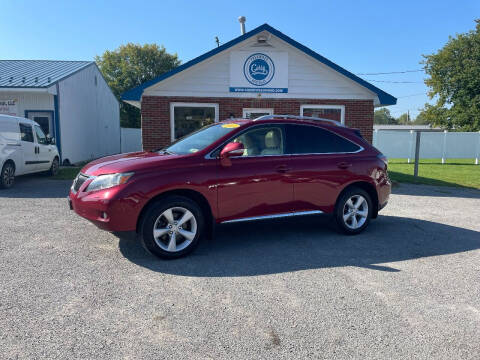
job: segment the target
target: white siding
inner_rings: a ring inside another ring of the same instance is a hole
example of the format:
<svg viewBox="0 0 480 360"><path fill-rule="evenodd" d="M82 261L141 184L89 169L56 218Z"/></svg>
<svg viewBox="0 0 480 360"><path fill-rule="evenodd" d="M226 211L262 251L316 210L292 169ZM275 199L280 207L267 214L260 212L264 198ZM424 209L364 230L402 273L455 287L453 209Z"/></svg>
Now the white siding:
<svg viewBox="0 0 480 360"><path fill-rule="evenodd" d="M252 47L256 40L249 39L235 46L145 90L143 95L148 96L156 95L161 96L188 96L211 97L255 97L257 94L247 93L229 93L230 79L230 52L239 50L266 51L288 51L288 93L276 94L262 94L262 98L295 98L358 99L377 100L376 94L314 59L278 38L273 36L269 41L270 47Z"/></svg>
<svg viewBox="0 0 480 360"><path fill-rule="evenodd" d="M54 106L53 95L46 92L29 92L26 89L25 92L20 92L16 91L14 92L4 91L0 88L0 100L8 100L17 99L17 116L21 117L25 117L25 110L45 110L54 111Z"/></svg>
<svg viewBox="0 0 480 360"><path fill-rule="evenodd" d="M121 152L124 153L142 151L143 147L142 146L142 136L141 129L137 128L121 128Z"/></svg>
<svg viewBox="0 0 480 360"><path fill-rule="evenodd" d="M59 83L59 105L62 158L67 159L72 163L96 158L120 152L120 133L119 106L118 102L95 65L91 65L64 80ZM95 75L97 79L97 85L95 85Z"/></svg>

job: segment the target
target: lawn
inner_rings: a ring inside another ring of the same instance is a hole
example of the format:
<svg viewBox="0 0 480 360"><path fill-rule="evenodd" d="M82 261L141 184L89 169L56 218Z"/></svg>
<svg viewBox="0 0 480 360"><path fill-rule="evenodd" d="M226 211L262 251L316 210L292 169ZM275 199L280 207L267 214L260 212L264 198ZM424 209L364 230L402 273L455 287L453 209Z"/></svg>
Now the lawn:
<svg viewBox="0 0 480 360"><path fill-rule="evenodd" d="M71 166L67 166L69 167L60 167L58 174L53 177L51 177L51 179L58 180L73 180L81 169L81 167Z"/></svg>
<svg viewBox="0 0 480 360"><path fill-rule="evenodd" d="M467 187L480 189L480 165L474 165L474 159L448 159L445 164L441 164L441 159L422 159L419 164L418 177L413 177L414 167L413 162L409 164L406 159L389 159L389 175L392 180L397 182L401 182L445 186Z"/></svg>

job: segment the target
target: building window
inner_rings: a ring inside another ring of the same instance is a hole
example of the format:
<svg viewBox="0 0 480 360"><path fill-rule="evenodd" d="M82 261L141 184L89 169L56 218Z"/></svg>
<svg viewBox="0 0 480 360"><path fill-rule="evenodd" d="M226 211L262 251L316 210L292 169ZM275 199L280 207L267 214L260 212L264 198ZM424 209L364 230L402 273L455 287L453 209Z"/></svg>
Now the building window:
<svg viewBox="0 0 480 360"><path fill-rule="evenodd" d="M204 126L211 124L218 121L218 104L198 103L170 103L170 114L171 140L173 141L189 134L199 129Z"/></svg>
<svg viewBox="0 0 480 360"><path fill-rule="evenodd" d="M306 105L301 105L300 115L305 116L317 117L322 118L333 120L341 122L343 125L345 122L345 105Z"/></svg>

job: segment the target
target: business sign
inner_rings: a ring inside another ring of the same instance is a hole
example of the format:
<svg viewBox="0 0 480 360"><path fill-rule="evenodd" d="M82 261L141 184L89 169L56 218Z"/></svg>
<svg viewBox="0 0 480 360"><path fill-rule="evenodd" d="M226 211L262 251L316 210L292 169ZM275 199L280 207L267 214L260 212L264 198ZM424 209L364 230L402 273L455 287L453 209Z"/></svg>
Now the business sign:
<svg viewBox="0 0 480 360"><path fill-rule="evenodd" d="M230 92L245 92L268 93L288 93L288 52L269 52L261 51L257 52L247 51L233 51L230 56Z"/></svg>
<svg viewBox="0 0 480 360"><path fill-rule="evenodd" d="M10 115L15 116L17 116L18 107L17 105L18 101L16 99L14 100L0 100L0 114Z"/></svg>

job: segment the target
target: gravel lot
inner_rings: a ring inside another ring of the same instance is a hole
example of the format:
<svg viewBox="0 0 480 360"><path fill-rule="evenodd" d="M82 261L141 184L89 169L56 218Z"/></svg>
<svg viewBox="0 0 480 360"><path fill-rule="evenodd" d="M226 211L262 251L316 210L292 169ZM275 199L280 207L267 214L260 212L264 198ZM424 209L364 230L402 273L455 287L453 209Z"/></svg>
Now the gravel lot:
<svg viewBox="0 0 480 360"><path fill-rule="evenodd" d="M161 261L146 253L134 238L120 238L100 230L68 210L66 196L70 181L56 181L41 177L24 177L13 189L0 191L0 358L55 358L78 359L123 358L247 359L308 358L410 358L479 359L480 353L480 191L405 185L396 188L389 205L362 235L346 237L334 232L325 217L224 225L219 228L215 239L202 243L195 253L185 259Z"/></svg>

